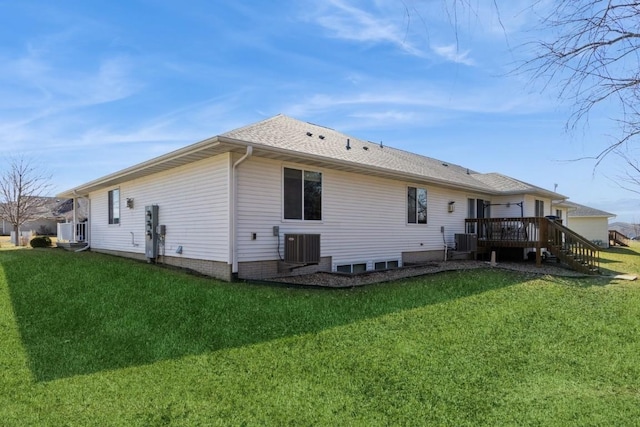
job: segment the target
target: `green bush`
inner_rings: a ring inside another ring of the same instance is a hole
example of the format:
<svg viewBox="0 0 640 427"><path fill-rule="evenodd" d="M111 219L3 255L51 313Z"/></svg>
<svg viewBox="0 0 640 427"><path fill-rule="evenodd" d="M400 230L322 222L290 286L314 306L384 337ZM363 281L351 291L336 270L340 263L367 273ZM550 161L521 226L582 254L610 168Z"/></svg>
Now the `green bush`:
<svg viewBox="0 0 640 427"><path fill-rule="evenodd" d="M30 246L34 248L39 247L51 247L52 243L50 238L47 236L38 236L34 238L30 241Z"/></svg>

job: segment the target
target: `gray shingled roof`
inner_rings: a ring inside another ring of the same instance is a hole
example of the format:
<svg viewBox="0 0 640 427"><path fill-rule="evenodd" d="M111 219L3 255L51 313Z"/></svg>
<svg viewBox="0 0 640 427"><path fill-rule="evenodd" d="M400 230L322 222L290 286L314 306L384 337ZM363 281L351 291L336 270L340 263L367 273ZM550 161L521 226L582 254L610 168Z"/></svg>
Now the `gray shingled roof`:
<svg viewBox="0 0 640 427"><path fill-rule="evenodd" d="M567 201L564 204L569 207L568 214L569 217L615 217L616 215L611 213L590 207L576 203Z"/></svg>
<svg viewBox="0 0 640 427"><path fill-rule="evenodd" d="M242 152L244 147L251 145L259 155L275 158L316 162L318 164L361 173L368 173L400 179L421 181L490 194L510 194L516 192L537 193L558 200L566 197L551 191L499 174L481 174L458 165L356 138L329 128L297 120L284 115L278 115L273 117L190 145L177 150L89 182L60 194L60 197L74 197L124 182L167 170L228 151Z"/></svg>
<svg viewBox="0 0 640 427"><path fill-rule="evenodd" d="M428 157L352 137L332 129L297 120L284 115L277 116L222 134L221 136L249 142L258 146L265 146L332 159L399 172L406 173L422 177L491 193L519 192L540 192L549 193L559 199L565 197L537 187L499 174L480 174L458 165ZM347 140L351 148L347 149Z"/></svg>
<svg viewBox="0 0 640 427"><path fill-rule="evenodd" d="M479 174L473 175L474 178L497 191L505 193L541 192L546 192L550 191L537 186L497 173L488 173L486 174Z"/></svg>

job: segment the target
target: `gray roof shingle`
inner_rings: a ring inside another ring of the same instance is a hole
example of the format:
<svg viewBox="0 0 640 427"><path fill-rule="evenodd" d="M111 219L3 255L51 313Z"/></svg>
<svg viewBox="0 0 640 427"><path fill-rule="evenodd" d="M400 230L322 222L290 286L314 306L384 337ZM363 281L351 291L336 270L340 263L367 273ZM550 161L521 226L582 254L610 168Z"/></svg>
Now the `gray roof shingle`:
<svg viewBox="0 0 640 427"><path fill-rule="evenodd" d="M616 215L611 213L590 207L576 203L567 201L564 204L569 207L568 214L569 217L615 217Z"/></svg>
<svg viewBox="0 0 640 427"><path fill-rule="evenodd" d="M516 192L541 194L555 200L566 199L563 195L499 174L481 174L462 166L356 138L329 128L294 119L284 115L279 115L245 126L193 144L92 181L62 193L60 197L70 198L114 185L160 172L227 151L250 145L265 155L296 160L306 160L361 173L367 173L399 179L433 183L449 187L481 192L487 194L512 194Z"/></svg>
<svg viewBox="0 0 640 427"><path fill-rule="evenodd" d="M329 128L297 120L284 115L278 115L271 118L222 134L222 136L261 145L348 162L360 165L371 166L397 172L407 173L429 179L472 188L491 193L534 192L543 192L560 199L566 197L497 173L481 174L458 165L356 138ZM346 149L348 140L350 149Z"/></svg>

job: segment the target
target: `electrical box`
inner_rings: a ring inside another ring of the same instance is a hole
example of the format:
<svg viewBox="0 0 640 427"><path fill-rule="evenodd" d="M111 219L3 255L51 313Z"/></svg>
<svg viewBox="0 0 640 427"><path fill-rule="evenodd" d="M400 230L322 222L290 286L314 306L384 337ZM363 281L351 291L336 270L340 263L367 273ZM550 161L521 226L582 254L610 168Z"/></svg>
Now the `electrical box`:
<svg viewBox="0 0 640 427"><path fill-rule="evenodd" d="M158 225L156 228L156 233L161 236L167 235L166 234L166 226L164 225Z"/></svg>
<svg viewBox="0 0 640 427"><path fill-rule="evenodd" d="M145 255L148 260L151 261L156 259L158 254L158 237L159 235L157 231L158 225L158 214L159 210L158 205L145 206Z"/></svg>

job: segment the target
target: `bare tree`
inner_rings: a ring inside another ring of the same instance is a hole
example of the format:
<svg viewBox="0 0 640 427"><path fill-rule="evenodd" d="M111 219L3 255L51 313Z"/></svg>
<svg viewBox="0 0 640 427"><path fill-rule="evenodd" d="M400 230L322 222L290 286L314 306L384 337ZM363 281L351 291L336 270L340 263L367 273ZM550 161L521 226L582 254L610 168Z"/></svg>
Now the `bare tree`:
<svg viewBox="0 0 640 427"><path fill-rule="evenodd" d="M588 119L589 113L598 105L607 102L620 107L620 116L611 118L619 124L620 132L607 147L594 156L598 163L613 152L634 164L634 159L627 156L626 144L633 142L640 132L640 29L640 2L604 0L558 0L553 9L539 24L548 35L548 40L536 41L537 53L525 66L536 77L551 85L559 85L560 97L573 103L573 112L567 123L569 127L575 127L578 123Z"/></svg>
<svg viewBox="0 0 640 427"><path fill-rule="evenodd" d="M551 2L536 0L526 6L533 15L541 18L531 26L538 39L530 44L519 47L530 57L517 70L532 75L535 82L543 82L545 90L558 87L559 99L572 103L573 107L567 122L567 129L574 129L581 123L588 124L589 114L594 114L600 105L615 106L619 112L612 118L619 129L603 149L583 159L594 159L596 168L604 158L613 155L620 160L620 169L624 174L615 178L624 188L640 193L640 168L638 163L637 138L640 134L640 2L631 0L558 0ZM481 4L468 0L443 0L446 12L457 34L460 16L479 17L478 10ZM502 26L501 8L508 3L498 0L492 0L489 4ZM405 1L401 0L407 14L412 12Z"/></svg>
<svg viewBox="0 0 640 427"><path fill-rule="evenodd" d="M0 217L12 224L16 238L16 244L20 245L20 228L24 223L38 219L43 216L43 209L47 203L46 194L51 188L50 177L39 172L33 162L23 157L18 157L7 160L7 169L0 176Z"/></svg>

